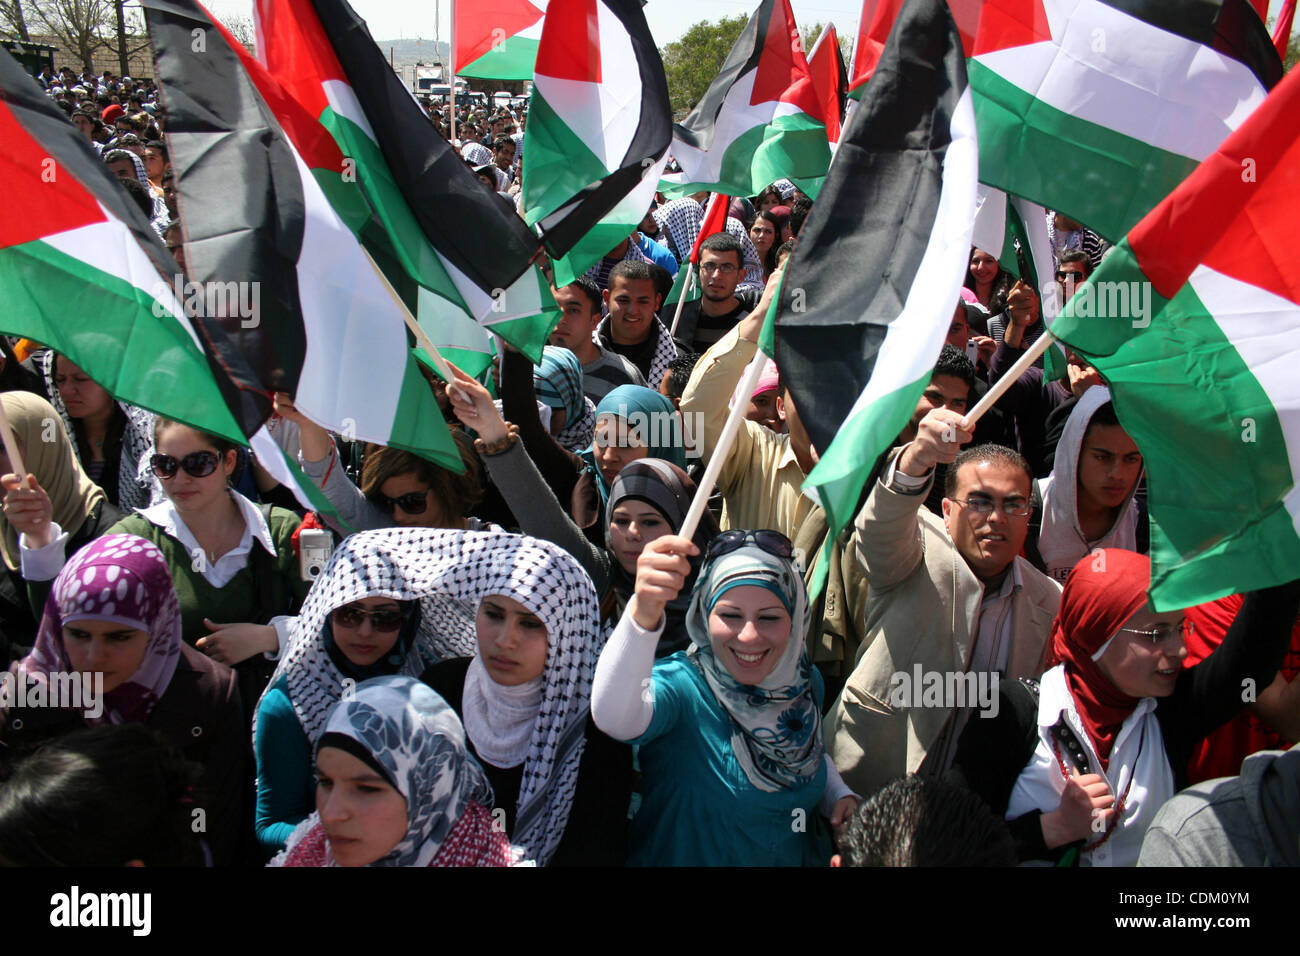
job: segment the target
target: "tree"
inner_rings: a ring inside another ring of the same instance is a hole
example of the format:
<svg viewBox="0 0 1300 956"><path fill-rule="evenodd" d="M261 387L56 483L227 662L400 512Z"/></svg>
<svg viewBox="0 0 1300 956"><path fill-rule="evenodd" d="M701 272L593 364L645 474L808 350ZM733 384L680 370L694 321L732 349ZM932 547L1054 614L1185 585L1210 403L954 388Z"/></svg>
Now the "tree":
<svg viewBox="0 0 1300 956"><path fill-rule="evenodd" d="M715 23L704 21L693 24L679 40L669 44L661 50L672 108L675 116L683 116L697 104L719 72L728 54L748 22L749 17L742 15L721 19Z"/></svg>
<svg viewBox="0 0 1300 956"><path fill-rule="evenodd" d="M23 11L21 0L0 0L0 29L12 31L20 41L28 42L30 38Z"/></svg>
<svg viewBox="0 0 1300 956"><path fill-rule="evenodd" d="M255 36L255 30L254 25L250 17L236 14L232 14L222 17L216 17L219 21L240 44L244 46L249 53L256 57Z"/></svg>
<svg viewBox="0 0 1300 956"><path fill-rule="evenodd" d="M806 55L810 54L817 40L825 28L826 24L819 21L802 33L802 46ZM852 38L839 33L837 37L841 54L847 67L851 64L849 60L851 52Z"/></svg>
<svg viewBox="0 0 1300 956"><path fill-rule="evenodd" d="M28 5L32 27L35 32L52 36L82 63L84 72L92 74L95 70L93 56L109 45L108 37L113 31L112 22L114 15L113 0L30 0Z"/></svg>

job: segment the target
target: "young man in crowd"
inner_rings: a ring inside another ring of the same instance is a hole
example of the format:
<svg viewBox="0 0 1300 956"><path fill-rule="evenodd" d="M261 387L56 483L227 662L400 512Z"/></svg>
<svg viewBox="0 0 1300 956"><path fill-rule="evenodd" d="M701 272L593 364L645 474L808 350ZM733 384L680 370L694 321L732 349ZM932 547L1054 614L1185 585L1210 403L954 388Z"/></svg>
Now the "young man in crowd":
<svg viewBox="0 0 1300 956"><path fill-rule="evenodd" d="M717 342L745 316L752 312L761 294L760 290L754 289L736 292L737 287L744 275L742 246L736 238L724 232L707 237L700 246L699 280L702 298L684 305L674 338L698 352L704 352Z"/></svg>
<svg viewBox="0 0 1300 956"><path fill-rule="evenodd" d="M678 353L668 331L658 319L657 313L661 300L650 265L644 262L620 261L610 270L608 287L602 295L608 315L598 328L598 335L605 348L626 358L637 368L647 383L659 383Z"/></svg>
<svg viewBox="0 0 1300 956"><path fill-rule="evenodd" d="M567 348L576 355L583 368L583 387L585 395L596 404L612 389L624 384L645 385L646 381L638 369L624 356L605 348L594 334L602 320L602 294L593 281L585 277L579 277L574 282L555 291L555 299L561 310L561 318L549 339L549 344Z"/></svg>

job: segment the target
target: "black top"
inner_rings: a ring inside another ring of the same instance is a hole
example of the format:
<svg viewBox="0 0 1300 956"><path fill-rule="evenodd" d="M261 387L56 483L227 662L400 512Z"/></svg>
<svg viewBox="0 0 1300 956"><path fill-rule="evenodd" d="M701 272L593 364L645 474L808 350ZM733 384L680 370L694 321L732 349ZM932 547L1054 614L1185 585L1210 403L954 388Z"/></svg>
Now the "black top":
<svg viewBox="0 0 1300 956"><path fill-rule="evenodd" d="M1289 647L1292 628L1300 603L1300 581L1247 594L1221 645L1203 662L1181 671L1172 694L1159 700L1155 710L1178 791L1188 786L1188 762L1200 740L1236 715L1243 708L1243 689L1249 679L1259 691L1271 683ZM948 778L980 795L998 816L1004 818L1015 783L1032 757L1038 741L1038 698L1019 680L1003 680L999 686L999 709L997 717L968 721ZM1049 850L1044 844L1037 810L1008 822L1021 860L1059 858L1070 846Z"/></svg>
<svg viewBox="0 0 1300 956"><path fill-rule="evenodd" d="M711 316L702 312L703 298L683 305L680 321L677 328L676 340L698 353L703 353L719 340L742 319L756 309L761 293L758 289L749 289L734 293L738 304L727 313Z"/></svg>
<svg viewBox="0 0 1300 956"><path fill-rule="evenodd" d="M633 344L623 344L615 342L612 334L611 319L607 318L597 330L603 347L607 350L623 356L636 366L651 388L657 390L659 383L650 381L650 374L658 343L658 337L661 333L658 322L652 322L648 334L642 342Z"/></svg>
<svg viewBox="0 0 1300 956"><path fill-rule="evenodd" d="M629 745L613 740L598 730L588 715L585 735L586 743L580 760L578 780L564 835L550 862L549 866L622 866L627 858L628 811L632 786L632 751ZM496 804L506 810L507 833L514 830L518 798L522 780L523 765L505 769L498 768L481 759L467 735L468 747L483 767L493 788ZM463 715L462 697L464 681L471 658L461 658L438 664L426 671L421 679L443 697L459 715Z"/></svg>

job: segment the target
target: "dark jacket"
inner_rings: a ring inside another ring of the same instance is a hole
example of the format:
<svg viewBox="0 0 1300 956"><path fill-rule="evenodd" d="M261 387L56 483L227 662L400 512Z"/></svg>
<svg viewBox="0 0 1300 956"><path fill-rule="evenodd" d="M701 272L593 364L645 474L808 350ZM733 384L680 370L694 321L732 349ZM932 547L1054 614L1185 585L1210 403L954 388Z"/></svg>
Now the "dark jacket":
<svg viewBox="0 0 1300 956"><path fill-rule="evenodd" d="M628 811L632 785L632 752L630 746L612 739L599 731L588 715L585 734L586 742L580 761L578 779L564 835L549 866L622 866L627 856ZM464 681L471 659L461 658L438 664L426 671L421 679L439 693L461 716ZM502 770L480 760L494 791L496 806L505 809L507 833L513 832L524 765ZM468 747L477 759L478 755L467 737Z"/></svg>
<svg viewBox="0 0 1300 956"><path fill-rule="evenodd" d="M241 846L251 838L251 801L250 742L234 671L182 643L181 656L169 685L144 723L203 769L194 797L193 819L196 830L204 835L217 865L233 864ZM0 739L7 760L24 755L50 739L86 725L80 711L16 707L0 713Z"/></svg>

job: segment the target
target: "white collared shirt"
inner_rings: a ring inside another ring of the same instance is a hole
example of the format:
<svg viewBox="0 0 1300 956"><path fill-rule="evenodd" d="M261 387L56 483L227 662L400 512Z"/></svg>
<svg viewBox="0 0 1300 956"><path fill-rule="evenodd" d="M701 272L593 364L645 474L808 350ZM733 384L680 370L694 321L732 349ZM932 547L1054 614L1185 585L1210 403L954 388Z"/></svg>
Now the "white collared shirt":
<svg viewBox="0 0 1300 956"><path fill-rule="evenodd" d="M278 553L265 518L258 506L232 488L229 492L244 520L244 532L237 546L212 562L183 520L169 498L137 513L183 545L192 556L194 567L210 585L216 588L224 587L241 570L247 565L255 538L273 557Z"/></svg>
<svg viewBox="0 0 1300 956"><path fill-rule="evenodd" d="M1078 713L1061 664L1047 671L1041 679L1038 716L1039 738L1033 757L1019 776L1011 794L1005 819L1012 820L1032 811L1051 812L1057 810L1065 784L1050 730L1062 714L1089 756L1089 772L1103 774L1117 803L1127 788L1123 815L1108 839L1099 848L1080 854L1080 866L1135 866L1147 830L1161 806L1175 794L1175 782L1156 712L1157 699L1144 697L1122 724L1111 749L1107 770L1103 772L1096 751ZM1100 831L1086 841L1093 844L1101 837Z"/></svg>

